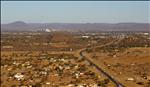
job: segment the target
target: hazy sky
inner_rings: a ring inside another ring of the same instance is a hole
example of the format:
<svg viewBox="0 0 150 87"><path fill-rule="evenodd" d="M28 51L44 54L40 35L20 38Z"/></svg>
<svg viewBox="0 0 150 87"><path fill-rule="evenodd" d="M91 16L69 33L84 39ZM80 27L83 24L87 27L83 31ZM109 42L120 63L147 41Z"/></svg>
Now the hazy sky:
<svg viewBox="0 0 150 87"><path fill-rule="evenodd" d="M128 22L150 22L149 13L150 15L150 1L2 1L1 4L1 22L4 23L9 23L15 21L35 22L38 23L84 23L109 23Z"/></svg>

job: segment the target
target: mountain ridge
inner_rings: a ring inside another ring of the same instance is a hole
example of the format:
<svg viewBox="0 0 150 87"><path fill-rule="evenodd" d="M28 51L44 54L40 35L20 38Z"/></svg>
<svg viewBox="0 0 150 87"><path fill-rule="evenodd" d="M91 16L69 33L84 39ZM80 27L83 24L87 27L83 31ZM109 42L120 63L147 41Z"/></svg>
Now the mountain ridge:
<svg viewBox="0 0 150 87"><path fill-rule="evenodd" d="M49 28L52 29L54 29L60 31L68 30L73 31L150 31L150 23L126 23L128 22L124 23L26 23L22 21L17 21L15 22L14 22L6 24L1 24L1 31L36 31Z"/></svg>

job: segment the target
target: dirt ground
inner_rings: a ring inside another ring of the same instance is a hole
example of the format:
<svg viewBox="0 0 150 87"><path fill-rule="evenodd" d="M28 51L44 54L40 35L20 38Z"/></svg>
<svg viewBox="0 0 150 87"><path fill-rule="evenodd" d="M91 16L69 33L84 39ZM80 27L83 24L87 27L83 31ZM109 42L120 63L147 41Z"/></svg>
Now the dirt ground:
<svg viewBox="0 0 150 87"><path fill-rule="evenodd" d="M110 74L119 81L123 83L125 86L130 87L149 87L150 85L150 53L150 49L149 47L143 48L145 47L132 47L134 48L130 48L125 51L124 52L115 54L115 56L111 57L107 55L109 54L97 52L93 53L87 53L86 55L90 57L91 59L102 67ZM95 57L92 56L94 55Z"/></svg>

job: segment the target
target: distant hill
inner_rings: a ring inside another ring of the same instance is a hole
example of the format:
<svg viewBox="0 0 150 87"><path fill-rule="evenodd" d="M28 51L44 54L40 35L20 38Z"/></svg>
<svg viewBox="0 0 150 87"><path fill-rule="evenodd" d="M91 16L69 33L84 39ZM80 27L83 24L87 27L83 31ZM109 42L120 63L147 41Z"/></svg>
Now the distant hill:
<svg viewBox="0 0 150 87"><path fill-rule="evenodd" d="M50 28L48 29L53 29L61 31L62 29L62 31L66 30L73 31L150 31L150 23L118 23L114 24L110 23L27 23L20 21L16 21L18 22L15 22L7 24L1 24L1 31L35 31Z"/></svg>
<svg viewBox="0 0 150 87"><path fill-rule="evenodd" d="M34 28L34 27L21 21L16 21L18 22L14 22L9 24L2 24L1 26L1 30L4 31L30 31L36 28Z"/></svg>

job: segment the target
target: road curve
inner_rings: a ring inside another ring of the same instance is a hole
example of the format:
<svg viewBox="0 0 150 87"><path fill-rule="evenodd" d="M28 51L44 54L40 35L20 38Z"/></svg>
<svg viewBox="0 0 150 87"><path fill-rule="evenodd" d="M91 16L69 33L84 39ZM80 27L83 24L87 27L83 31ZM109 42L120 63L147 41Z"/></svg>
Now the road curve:
<svg viewBox="0 0 150 87"><path fill-rule="evenodd" d="M124 86L119 82L117 81L113 78L101 68L90 60L83 55L83 52L87 51L85 50L87 49L82 49L84 50L81 50L79 54L81 57L82 58L83 58L89 62L91 64L96 67L96 69L103 73L106 77L108 77L114 84L115 82L116 87L126 87Z"/></svg>

